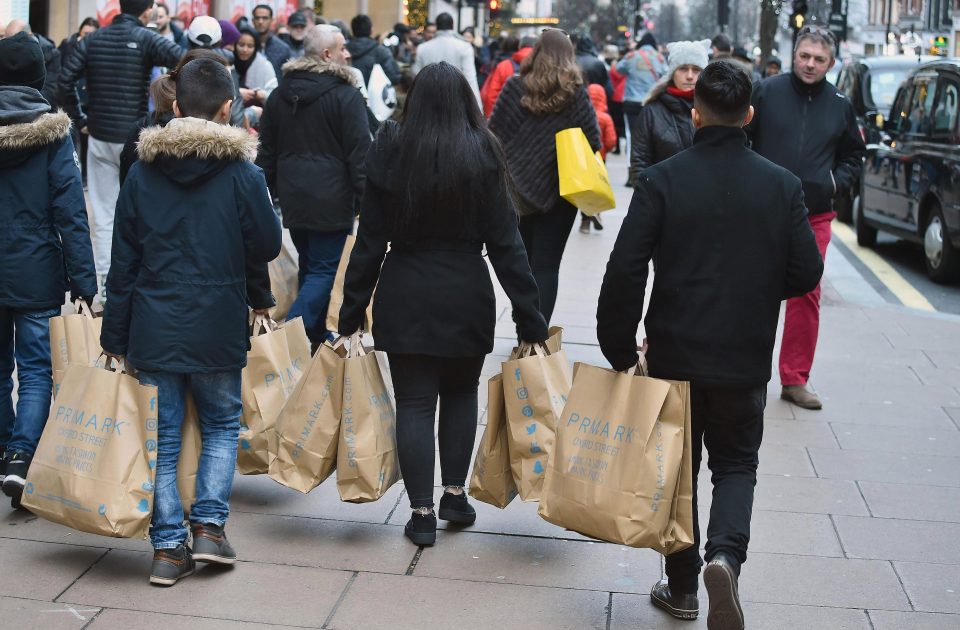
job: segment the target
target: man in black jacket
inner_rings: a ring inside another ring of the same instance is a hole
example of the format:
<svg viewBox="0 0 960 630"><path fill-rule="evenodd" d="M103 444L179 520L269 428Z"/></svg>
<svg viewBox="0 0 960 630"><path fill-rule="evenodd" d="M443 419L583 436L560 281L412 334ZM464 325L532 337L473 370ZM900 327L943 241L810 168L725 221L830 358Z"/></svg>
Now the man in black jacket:
<svg viewBox="0 0 960 630"><path fill-rule="evenodd" d="M698 616L697 584L701 565L696 483L704 443L708 450L713 486L704 578L710 600L709 629L743 629L737 589L739 570L746 557L765 402L781 300L805 293L818 284L823 267L806 215L800 182L795 176L748 150L742 126L751 120L751 80L742 70L725 60L707 66L696 83L693 116L697 130L692 147L643 171L609 261L601 289L597 315L598 337L602 351L615 370L626 370L637 363L636 332L642 316L649 261L655 256L657 264L649 310L644 322L649 345L647 359L652 377L691 381L694 545L665 558L668 580L655 584L651 592L652 602L675 617L692 620Z"/></svg>
<svg viewBox="0 0 960 630"><path fill-rule="evenodd" d="M767 79L758 84L752 100L757 114L747 131L756 152L800 177L810 221L821 255L825 257L831 234L831 221L836 215L833 209L833 197L849 189L857 180L865 153L864 142L859 132L853 107L849 100L824 78L834 64L835 41L831 33L818 27L803 27L797 38L792 72ZM820 285L812 291L787 302L779 363L782 398L806 409L820 409L823 403L807 386L818 338Z"/></svg>
<svg viewBox="0 0 960 630"><path fill-rule="evenodd" d="M347 235L351 233L365 182L363 162L371 141L364 100L346 64L350 58L341 30L331 25L317 25L306 34L304 57L286 64L281 82L268 99L261 119L259 152L257 162L264 170L269 188L279 200L284 222L298 251L301 271L300 292L289 313L288 318L302 316L309 338L318 344L328 337L325 322L331 289Z"/></svg>
<svg viewBox="0 0 960 630"><path fill-rule="evenodd" d="M179 45L144 27L152 12L153 0L120 0L121 12L110 25L83 38L63 64L62 81L65 108L79 130L90 135L87 157L88 192L92 208L95 261L101 287L109 270L114 212L119 192L119 175L120 155L129 131L147 112L150 75L153 66L176 67L183 52ZM86 77L88 108L81 109L77 92L77 81Z"/></svg>
<svg viewBox="0 0 960 630"><path fill-rule="evenodd" d="M5 37L9 38L20 32L24 32L35 39L39 44L43 54L46 77L41 93L54 110L60 109L60 80L62 57L60 52L52 41L40 34L33 32L30 25L20 20L13 20L6 26Z"/></svg>
<svg viewBox="0 0 960 630"><path fill-rule="evenodd" d="M291 58L292 54L289 46L285 43L273 32L274 16L272 7L268 4L259 4L252 11L252 23L259 36L259 51L273 64L277 77L281 77L283 64Z"/></svg>
<svg viewBox="0 0 960 630"><path fill-rule="evenodd" d="M401 81L401 73L389 49L372 38L372 22L369 16L361 14L354 17L351 21L351 29L353 37L347 45L351 55L351 65L361 71L365 85L369 84L370 76L374 66L379 63L393 86Z"/></svg>

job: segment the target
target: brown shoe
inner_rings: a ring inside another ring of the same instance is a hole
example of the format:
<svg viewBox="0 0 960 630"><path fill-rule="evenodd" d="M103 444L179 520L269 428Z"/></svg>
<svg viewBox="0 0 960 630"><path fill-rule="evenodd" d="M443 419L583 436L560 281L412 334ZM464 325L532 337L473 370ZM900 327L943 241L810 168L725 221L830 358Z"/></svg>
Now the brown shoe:
<svg viewBox="0 0 960 630"><path fill-rule="evenodd" d="M782 387L781 399L785 400L804 409L814 410L818 410L822 409L822 403L818 396L803 385L791 385Z"/></svg>

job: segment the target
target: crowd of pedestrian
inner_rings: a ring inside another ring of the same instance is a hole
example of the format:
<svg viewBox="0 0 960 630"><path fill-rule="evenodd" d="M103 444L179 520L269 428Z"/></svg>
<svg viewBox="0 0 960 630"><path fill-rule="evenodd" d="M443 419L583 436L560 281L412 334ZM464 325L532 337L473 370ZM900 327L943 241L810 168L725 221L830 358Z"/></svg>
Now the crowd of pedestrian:
<svg viewBox="0 0 960 630"><path fill-rule="evenodd" d="M484 358L494 347L495 300L485 254L512 304L520 343L545 342L557 299L560 263L579 209L559 194L556 133L575 127L603 158L628 140L633 199L603 279L597 314L600 348L616 371L636 365L649 262L657 264L645 327L650 375L691 382L695 490L702 442L709 452L715 490L705 556L711 628L743 628L736 583L746 552L766 396L781 300L789 298L780 363L783 398L812 409L822 404L807 386L816 345L819 291L834 196L852 184L863 150L850 105L823 77L835 60L833 36L816 28L800 31L790 74L762 78L726 37L658 45L650 32L626 50L597 50L590 38L554 29L488 44L444 13L420 32L399 23L381 39L366 15L328 24L309 9L292 15L280 29L268 4L234 23L201 15L183 28L150 0L120 0L121 13L107 26L88 19L57 48L19 22L8 25L0 49L0 218L7 227L0 250L0 439L2 488L17 504L51 404L49 318L59 314L65 296L104 307L101 341L103 353L137 369L141 383L158 386L158 431L151 582L170 585L193 571L195 560L229 565L237 556L225 535L241 411L241 372L249 345L249 313L267 315L275 303L266 266L280 252L282 227L288 229L299 258L299 292L288 317L301 317L314 347L365 328L365 311L374 293L375 340L390 362L397 407L396 445L412 512L404 533L418 545L435 541L433 426L439 408L440 518L467 524L477 518L464 490L475 436L478 382ZM701 533L695 524L695 546L667 558L667 578L650 592L654 603L678 618L696 618ZM187 389L196 402L203 440L195 501L186 526L175 479ZM335 271L359 213L356 241L345 276L338 331L325 328ZM385 117L369 88L381 74L404 101ZM85 138L89 216L76 149ZM583 215L580 231L603 228L599 220ZM15 366L19 383L16 411L11 402Z"/></svg>

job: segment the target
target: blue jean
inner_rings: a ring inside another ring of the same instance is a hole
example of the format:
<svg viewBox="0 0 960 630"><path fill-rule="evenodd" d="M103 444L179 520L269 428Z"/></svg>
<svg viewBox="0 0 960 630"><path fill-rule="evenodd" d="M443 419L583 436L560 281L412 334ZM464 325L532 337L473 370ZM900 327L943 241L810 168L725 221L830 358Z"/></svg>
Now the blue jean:
<svg viewBox="0 0 960 630"><path fill-rule="evenodd" d="M339 263L349 230L333 232L322 232L300 229L290 229L291 237L298 252L299 264L299 294L290 309L288 319L302 317L307 334L312 342L321 343L330 336L325 326L330 297Z"/></svg>
<svg viewBox="0 0 960 630"><path fill-rule="evenodd" d="M158 443L154 506L150 532L151 543L155 549L172 549L185 542L188 534L177 484L177 464L181 448L181 429L185 413L186 396L192 392L199 419L202 443L202 449L196 481L196 499L190 510L190 522L224 525L229 515L229 504L234 473L241 412L241 370L205 374L187 374L140 371L139 378L141 384L158 386Z"/></svg>
<svg viewBox="0 0 960 630"><path fill-rule="evenodd" d="M52 391L52 378L49 319L60 314L60 307L36 311L24 311L0 307L0 451L17 452L32 456L35 451L49 413ZM18 398L15 412L12 400L14 365L17 370Z"/></svg>

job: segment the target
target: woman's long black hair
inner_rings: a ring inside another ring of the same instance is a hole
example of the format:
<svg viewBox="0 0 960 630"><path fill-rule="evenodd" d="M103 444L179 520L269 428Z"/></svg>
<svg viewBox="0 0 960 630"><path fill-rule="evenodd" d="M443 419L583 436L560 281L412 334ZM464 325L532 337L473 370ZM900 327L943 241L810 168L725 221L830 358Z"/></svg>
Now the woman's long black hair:
<svg viewBox="0 0 960 630"><path fill-rule="evenodd" d="M483 175L494 167L501 178L505 176L503 154L498 140L487 128L487 124L473 91L463 74L451 64L441 62L426 66L417 74L406 101L397 140L398 151L396 161L397 175L405 188L405 204L395 223L398 233L405 236L458 236L462 238L475 238L479 211L488 204L496 190L489 190L489 178Z"/></svg>

